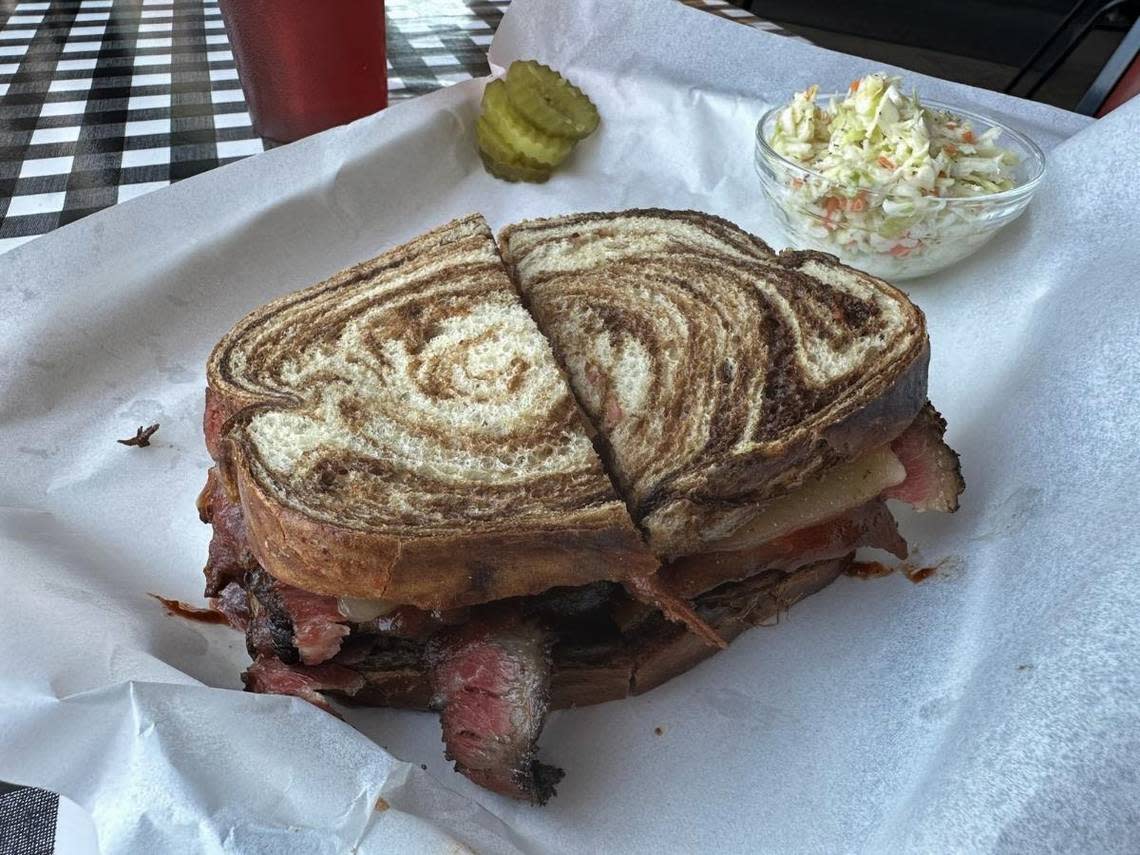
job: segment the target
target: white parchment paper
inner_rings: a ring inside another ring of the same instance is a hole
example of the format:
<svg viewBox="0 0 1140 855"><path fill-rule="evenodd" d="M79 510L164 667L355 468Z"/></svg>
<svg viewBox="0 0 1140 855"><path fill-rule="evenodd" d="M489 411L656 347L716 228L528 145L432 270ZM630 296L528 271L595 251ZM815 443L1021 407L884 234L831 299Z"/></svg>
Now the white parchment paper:
<svg viewBox="0 0 1140 855"><path fill-rule="evenodd" d="M929 582L842 580L793 609L777 629L757 629L697 669L644 697L550 716L542 754L568 771L557 798L543 810L516 804L472 787L445 763L435 717L387 710L348 712L350 727L296 700L235 692L247 656L236 632L169 618L147 592L196 600L208 538L192 504L208 467L200 425L206 354L245 311L456 216L478 209L497 227L524 217L645 205L710 210L783 245L752 171L753 127L763 109L813 81L832 89L881 66L802 45L668 2L514 0L490 51L494 67L534 56L572 75L601 107L603 126L546 186L509 186L483 174L471 138L482 81L457 85L348 126L214 171L82 220L0 257L0 780L57 789L93 814L103 852L404 852L472 849L489 852L1140 852L1140 593L1136 488L1140 325L1140 104L1127 105L1098 123L1047 107L909 74L925 95L1000 116L1033 136L1049 154L1049 175L1027 215L957 269L907 286L928 317L933 347L930 390L963 457L968 489L958 515L899 516L922 561L943 563ZM113 441L157 420L162 426L149 449L127 449Z"/></svg>

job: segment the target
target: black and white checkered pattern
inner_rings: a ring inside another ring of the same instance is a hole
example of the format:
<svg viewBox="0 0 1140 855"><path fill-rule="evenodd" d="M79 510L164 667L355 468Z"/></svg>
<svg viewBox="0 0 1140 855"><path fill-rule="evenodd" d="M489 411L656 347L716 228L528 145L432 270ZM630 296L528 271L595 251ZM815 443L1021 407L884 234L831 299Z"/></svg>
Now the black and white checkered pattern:
<svg viewBox="0 0 1140 855"><path fill-rule="evenodd" d="M5 855L53 855L55 848L56 824L59 801L58 795L38 788L16 786L0 781L0 854Z"/></svg>
<svg viewBox="0 0 1140 855"><path fill-rule="evenodd" d="M0 11L8 17L0 29L0 252L95 211L264 149L264 142L254 133L216 0L4 0ZM488 73L486 49L510 0L386 0L389 90L393 102ZM680 0L706 11L780 33L779 29L722 0Z"/></svg>
<svg viewBox="0 0 1140 855"><path fill-rule="evenodd" d="M144 0L140 3L111 0L55 0L55 2L18 2L0 35L0 57L14 64L0 66L0 89L6 88L0 119L0 200L9 197L0 226L0 250L101 209L237 158L264 150L252 129L216 0Z"/></svg>
<svg viewBox="0 0 1140 855"><path fill-rule="evenodd" d="M486 51L510 0L385 0L390 102L430 92L461 81L488 74Z"/></svg>

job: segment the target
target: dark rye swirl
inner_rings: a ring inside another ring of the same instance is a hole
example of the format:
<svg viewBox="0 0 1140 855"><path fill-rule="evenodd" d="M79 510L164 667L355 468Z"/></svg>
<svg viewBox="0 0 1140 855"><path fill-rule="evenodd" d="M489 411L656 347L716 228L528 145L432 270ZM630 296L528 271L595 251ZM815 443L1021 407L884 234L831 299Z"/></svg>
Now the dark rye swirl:
<svg viewBox="0 0 1140 855"><path fill-rule="evenodd" d="M384 599L426 608L448 608L542 591L554 585L578 585L651 573L655 567L593 449L581 414L544 338L517 299L484 219L477 215L456 221L301 292L287 295L251 313L218 343L208 362L206 433L209 447L241 501L255 558L273 576L305 590L334 595Z"/></svg>
<svg viewBox="0 0 1140 855"><path fill-rule="evenodd" d="M914 418L925 401L928 345L923 314L898 289L816 252L785 252L776 256L760 241L728 222L696 212L645 210L568 216L509 225L500 236L500 249L525 300L570 376L577 397L603 436L602 449L632 511L658 556L671 557L715 549L749 527L763 511L763 504L897 437Z"/></svg>

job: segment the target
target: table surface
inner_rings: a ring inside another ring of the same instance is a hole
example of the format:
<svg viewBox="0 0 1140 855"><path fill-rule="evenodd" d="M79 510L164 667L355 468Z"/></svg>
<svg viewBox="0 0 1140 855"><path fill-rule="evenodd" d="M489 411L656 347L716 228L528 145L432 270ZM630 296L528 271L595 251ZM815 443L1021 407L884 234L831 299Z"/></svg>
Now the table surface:
<svg viewBox="0 0 1140 855"><path fill-rule="evenodd" d="M96 211L265 149L252 126L216 0L30 0L0 3L0 15L7 15L0 29L0 252ZM510 0L386 0L390 102L394 102L489 73L485 52ZM680 0L688 5L785 35L783 31L722 0Z"/></svg>

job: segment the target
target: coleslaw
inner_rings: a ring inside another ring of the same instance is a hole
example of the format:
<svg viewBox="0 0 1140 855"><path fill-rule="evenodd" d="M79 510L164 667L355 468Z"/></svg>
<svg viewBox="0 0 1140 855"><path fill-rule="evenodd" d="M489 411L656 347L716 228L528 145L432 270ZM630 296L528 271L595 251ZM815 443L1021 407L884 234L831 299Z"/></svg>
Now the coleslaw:
<svg viewBox="0 0 1140 855"><path fill-rule="evenodd" d="M800 220L792 225L826 248L857 261L871 258L890 261L915 263L923 255L931 268L943 266L947 252L959 257L991 236L979 221L986 219L986 205L952 204L952 200L980 200L1015 188L1018 155L998 145L1000 127L978 132L968 118L921 103L916 93L903 94L901 79L876 72L852 83L845 96L832 96L825 107L817 103L818 86L796 93L791 102L777 113L767 142L778 155L803 167L803 172L785 178L784 214Z"/></svg>

